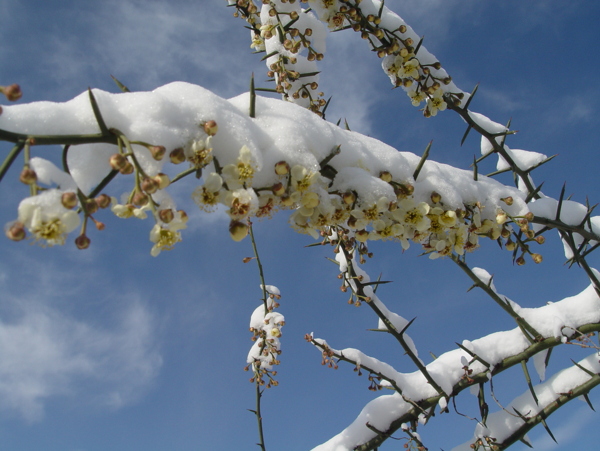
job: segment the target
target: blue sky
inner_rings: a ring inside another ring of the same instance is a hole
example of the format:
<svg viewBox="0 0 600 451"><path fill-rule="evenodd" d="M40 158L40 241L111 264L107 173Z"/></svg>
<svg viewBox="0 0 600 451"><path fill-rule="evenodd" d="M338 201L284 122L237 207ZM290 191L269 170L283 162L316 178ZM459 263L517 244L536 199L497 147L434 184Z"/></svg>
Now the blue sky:
<svg viewBox="0 0 600 451"><path fill-rule="evenodd" d="M247 329L250 314L260 301L256 266L241 261L252 252L249 241L234 243L229 237L225 218L195 213L191 200L181 197L192 218L181 246L156 258L149 257L149 222L123 221L105 213L106 231L92 234L93 246L83 253L71 245L49 249L0 239L0 434L5 449L54 451L252 449L256 440L253 387L243 369L251 340ZM564 181L575 201L596 203L598 154L596 135L600 92L593 77L599 70L597 59L599 5L586 1L516 1L392 0L385 2L415 29L463 90L481 84L472 108L501 123L510 119L519 133L508 142L510 146L559 156L534 176L549 196L558 196ZM259 86L265 86L265 67L249 49L248 32L222 1L110 1L100 2L1 0L0 11L0 84L19 83L25 93L21 102L41 100L65 101L92 87L116 92L111 73L134 90L150 90L174 80L193 81L227 98L245 91L253 71ZM409 361L389 338L365 331L377 324L370 310L348 306L326 248L305 248L311 237L295 234L282 213L272 220L257 222L255 229L268 283L282 289L281 311L286 317L278 387L266 392L263 405L268 450L309 450L349 424L373 395L348 365L335 371L320 367L320 354L302 339L309 331L338 348L356 347L405 371L413 371ZM451 111L425 120L401 91L393 91L376 58L357 35L347 32L330 35L320 87L333 98L327 119L347 118L351 128L418 155L433 138L432 159L467 168L480 146L474 134L460 147L464 126ZM417 249L402 253L399 245L381 242L372 246L375 256L364 269L394 282L377 292L390 308L408 318L417 317L411 332L423 358L452 349L454 343L513 327L512 321L478 291L466 292L471 283L450 261L419 258ZM577 269L567 271L557 238L549 234L542 265L512 266L509 253L488 242L468 260L494 274L497 289L524 306L533 307L580 292L588 283ZM560 443L553 446L542 428L529 434L538 450L590 449L599 438L596 415L577 399L547 421ZM454 414L437 416L420 431L428 449L448 449L469 439L475 423ZM0 223L11 221L26 190L16 182L18 169L12 170L0 186ZM495 391L504 403L527 388L519 369L501 377ZM587 354L572 348L554 355L551 368L559 369ZM466 393L458 399L459 410L475 416L477 400ZM398 449L403 442L389 441L381 450ZM57 149L33 149L45 156L58 154ZM592 402L600 406L600 395L592 393ZM590 264L600 267L597 255ZM10 148L0 143L1 154Z"/></svg>

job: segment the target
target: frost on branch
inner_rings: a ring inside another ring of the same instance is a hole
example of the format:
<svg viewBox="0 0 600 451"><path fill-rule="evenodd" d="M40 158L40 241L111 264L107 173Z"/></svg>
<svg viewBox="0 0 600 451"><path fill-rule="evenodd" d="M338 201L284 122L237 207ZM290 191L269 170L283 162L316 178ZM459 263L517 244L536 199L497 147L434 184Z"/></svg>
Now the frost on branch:
<svg viewBox="0 0 600 451"><path fill-rule="evenodd" d="M124 218L141 218L150 214L156 223L150 234L154 255L171 248L182 239L182 230L186 227L187 215L176 208L176 200L169 195L169 184L195 173L201 182L190 193L200 208L208 212L214 211L218 204L224 205L231 220L230 231L234 239L243 239L247 232L246 220L252 217L268 217L278 210L294 210L290 222L293 228L316 238L330 227L340 225L351 231L359 242L370 240L398 240L405 249L413 242L419 243L432 258L474 250L481 237L510 239L512 220L528 213L523 193L485 177L474 180L471 172L428 161L416 172L421 158L409 152L400 152L374 139L342 129L295 105L277 100L258 97L255 101L255 118L249 117L250 96L246 93L227 101L198 86L184 83L173 83L149 92L112 94L95 89L92 97L85 93L66 103L41 102L6 107L0 118L0 132L4 139L20 142L22 136L39 136L39 142L69 142L75 135L89 137L80 144L65 147L65 173L39 157L30 158L28 166L41 174L33 185L33 195L23 201L23 205L41 205L42 193L36 183L46 184L57 192L54 203L44 201L44 209L56 210L61 195L76 188L81 215L101 226L93 216L97 209L111 204L96 198L99 183L104 190L113 176L129 178L132 188L124 193L111 192L113 213ZM59 216L48 213L33 225L29 217L17 220L37 238L42 237L36 230L47 226ZM28 153L35 150L36 140L28 140L25 149ZM59 231L61 238L73 229L73 222Z"/></svg>

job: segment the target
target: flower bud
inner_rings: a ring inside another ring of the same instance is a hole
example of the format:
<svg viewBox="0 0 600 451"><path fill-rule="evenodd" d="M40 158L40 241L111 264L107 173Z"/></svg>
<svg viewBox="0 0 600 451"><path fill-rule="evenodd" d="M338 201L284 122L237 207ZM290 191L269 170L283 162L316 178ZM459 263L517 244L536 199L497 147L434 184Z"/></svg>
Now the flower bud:
<svg viewBox="0 0 600 451"><path fill-rule="evenodd" d="M507 197L499 199L502 200L506 205L510 206L512 205L514 201L512 197L510 196Z"/></svg>
<svg viewBox="0 0 600 451"><path fill-rule="evenodd" d="M106 194L101 194L94 199L96 203L99 208L104 209L109 207L111 203L111 197Z"/></svg>
<svg viewBox="0 0 600 451"><path fill-rule="evenodd" d="M81 250L86 249L90 246L91 240L84 234L78 236L75 240L75 245L76 243L77 248Z"/></svg>
<svg viewBox="0 0 600 451"><path fill-rule="evenodd" d="M286 190L285 186L281 183L280 182L275 184L272 187L272 192L277 196L282 196L284 193L285 195Z"/></svg>
<svg viewBox="0 0 600 451"><path fill-rule="evenodd" d="M500 225L504 224L508 219L506 212L502 211L500 211L496 216L496 223Z"/></svg>
<svg viewBox="0 0 600 451"><path fill-rule="evenodd" d="M356 196L353 192L349 191L346 191L342 196L344 202L348 205L353 205L356 200Z"/></svg>
<svg viewBox="0 0 600 451"><path fill-rule="evenodd" d="M509 240L505 245L505 248L509 251L513 251L516 247L516 243L513 242Z"/></svg>
<svg viewBox="0 0 600 451"><path fill-rule="evenodd" d="M392 176L390 172L386 171L381 171L379 177L382 180L389 183L390 182L392 181Z"/></svg>
<svg viewBox="0 0 600 451"><path fill-rule="evenodd" d="M187 214L184 210L178 210L177 213L179 213L181 222L185 223L187 222L189 218Z"/></svg>
<svg viewBox="0 0 600 451"><path fill-rule="evenodd" d="M248 226L242 222L236 221L231 221L229 228L230 235L233 240L238 242L245 238L248 234Z"/></svg>
<svg viewBox="0 0 600 451"><path fill-rule="evenodd" d="M365 230L359 230L361 231L357 231L355 234L357 241L365 243L368 239L369 233Z"/></svg>
<svg viewBox="0 0 600 451"><path fill-rule="evenodd" d="M127 165L128 161L126 157L121 154L117 153L111 156L109 160L109 163L112 168L112 169L120 171Z"/></svg>
<svg viewBox="0 0 600 451"><path fill-rule="evenodd" d="M158 189L163 189L167 187L170 183L170 179L169 176L163 173L158 173L153 179L158 185Z"/></svg>
<svg viewBox="0 0 600 451"><path fill-rule="evenodd" d="M525 219L530 222L534 220L534 214L532 212L528 212L525 216Z"/></svg>
<svg viewBox="0 0 600 451"><path fill-rule="evenodd" d="M105 224L93 218L91 218L94 223L95 227L97 228L97 230L101 231L105 229Z"/></svg>
<svg viewBox="0 0 600 451"><path fill-rule="evenodd" d="M174 218L174 214L173 210L169 209L163 209L158 212L158 216L160 220L166 224L169 224Z"/></svg>
<svg viewBox="0 0 600 451"><path fill-rule="evenodd" d="M541 263L543 259L542 255L536 253L532 253L531 256L532 260L537 264Z"/></svg>
<svg viewBox="0 0 600 451"><path fill-rule="evenodd" d="M13 84L9 86L4 86L0 87L0 92L2 92L6 97L9 101L16 101L22 97L22 92L20 86L17 84Z"/></svg>
<svg viewBox="0 0 600 451"><path fill-rule="evenodd" d="M434 191L431 195L430 197L432 202L435 204L435 203L439 203L441 200L442 196L438 193Z"/></svg>
<svg viewBox="0 0 600 451"><path fill-rule="evenodd" d="M98 205L94 199L87 199L85 202L84 206L84 210L86 214L90 215L95 213L98 209Z"/></svg>
<svg viewBox="0 0 600 451"><path fill-rule="evenodd" d="M516 258L516 264L520 266L521 266L525 265L526 261L523 256Z"/></svg>
<svg viewBox="0 0 600 451"><path fill-rule="evenodd" d="M545 237L541 235L535 237L535 241L539 244L544 244L545 242Z"/></svg>
<svg viewBox="0 0 600 451"><path fill-rule="evenodd" d="M19 180L23 183L28 185L32 185L36 183L37 179L37 175L33 169L27 167L22 170L22 171L19 177Z"/></svg>
<svg viewBox="0 0 600 451"><path fill-rule="evenodd" d="M210 136L215 136L218 131L218 127L217 123L213 120L209 120L203 124L203 127L206 134Z"/></svg>
<svg viewBox="0 0 600 451"><path fill-rule="evenodd" d="M153 158L158 161L162 160L166 152L166 150L164 146L149 146L148 149L152 155Z"/></svg>
<svg viewBox="0 0 600 451"><path fill-rule="evenodd" d="M132 201L133 204L137 206L143 206L147 204L149 200L149 196L146 194L142 192L137 191L134 195Z"/></svg>
<svg viewBox="0 0 600 451"><path fill-rule="evenodd" d="M61 203L65 209L71 209L78 205L78 200L77 196L75 192L66 192L62 194L61 199Z"/></svg>
<svg viewBox="0 0 600 451"><path fill-rule="evenodd" d="M134 169L133 165L128 161L127 161L124 167L120 169L120 173L124 175L128 175L132 173L133 173Z"/></svg>
<svg viewBox="0 0 600 451"><path fill-rule="evenodd" d="M271 336L278 337L282 336L281 335L281 333L280 329L275 327L276 328L272 328L270 332Z"/></svg>
<svg viewBox="0 0 600 451"><path fill-rule="evenodd" d="M183 163L186 159L185 154L183 148L176 148L170 152L169 157L170 161L174 164L178 164Z"/></svg>
<svg viewBox="0 0 600 451"><path fill-rule="evenodd" d="M142 180L141 187L141 189L145 192L149 194L151 194L155 193L158 189L158 184L153 178L147 177Z"/></svg>
<svg viewBox="0 0 600 451"><path fill-rule="evenodd" d="M294 203L293 199L289 196L287 195L283 195L285 196L282 196L280 201L281 205L285 206L286 207L292 206Z"/></svg>
<svg viewBox="0 0 600 451"><path fill-rule="evenodd" d="M290 172L290 168L289 164L285 161L281 161L277 163L276 163L274 168L277 175L285 175L289 173Z"/></svg>
<svg viewBox="0 0 600 451"><path fill-rule="evenodd" d="M5 233L8 238L14 241L21 241L26 237L26 233L24 225L20 222L14 222L11 226L6 229Z"/></svg>

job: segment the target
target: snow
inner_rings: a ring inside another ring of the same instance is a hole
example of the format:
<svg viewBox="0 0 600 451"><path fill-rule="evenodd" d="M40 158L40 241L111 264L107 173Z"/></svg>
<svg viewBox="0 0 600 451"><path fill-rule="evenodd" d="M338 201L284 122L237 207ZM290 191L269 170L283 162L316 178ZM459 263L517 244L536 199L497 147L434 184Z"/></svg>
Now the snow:
<svg viewBox="0 0 600 451"><path fill-rule="evenodd" d="M393 185L379 177L385 169L391 176L392 182L415 188L412 196L416 202L430 202L433 191L441 195L441 205L446 210L456 210L479 204L481 219L494 219L498 210L502 209L512 216L520 216L528 211L523 194L515 189L485 177L473 180L472 173L432 161L425 162L417 181L412 177L420 158L416 154L399 151L375 139L343 129L322 119L311 111L288 102L259 96L256 100L256 118L248 117L250 97L248 93L226 100L199 86L181 82L175 82L147 92L113 94L99 90L92 90L107 128L116 130L131 142L135 158L146 175L151 177L163 172L173 177L179 170L167 157L157 161L141 142L164 146L168 155L174 149L183 148L188 159L205 148L202 166L207 166L204 173L208 176L217 169L212 158L229 171L222 174L237 191L228 191L223 187L214 195L229 208L228 213L233 220L241 220L256 211L270 195L276 207L280 198L271 194L271 187L286 179L272 169L283 160L290 168L299 167L294 174L305 174L308 188L299 186L291 191L291 208L305 207L292 224L300 231L316 236L321 229L317 223L320 215L330 215L339 205L340 193L352 191L358 194L356 208L366 210L376 203L385 210L396 197ZM94 134L99 132L87 92L65 103L35 102L28 104L6 106L0 118L0 128L25 134ZM111 144L72 145L68 154L68 164L75 183L86 194L111 171L107 159L118 150ZM63 176L47 162L37 157L32 162L41 172L42 181L59 185L63 189L75 189L68 176ZM340 152L328 162L337 174L332 181L319 175L320 163L339 147ZM307 192L317 193L317 207L306 207L302 200ZM202 124L212 120L217 122L218 132L213 136L206 133ZM239 175L239 164L249 171L249 178L239 181L231 179ZM169 200L168 208L174 208L178 200L162 195ZM515 200L510 207L500 200L510 196ZM248 206L234 211L235 202ZM400 237L405 245L412 236ZM387 204L380 204L385 197ZM363 226L371 223L366 219Z"/></svg>
<svg viewBox="0 0 600 451"><path fill-rule="evenodd" d="M518 313L545 337L570 338L580 325L600 322L600 299L591 284L581 293L536 309L521 308L514 302ZM316 447L312 451L348 451L374 437L375 433L365 426L367 421L381 430L386 430L392 421L396 420L413 408L397 393L378 397L366 405L352 424L325 443ZM489 369L476 359L468 367L473 370L472 376L482 372L492 371L494 367L508 357L519 354L531 345L519 328L508 331L497 332L472 341L463 340L463 346L489 364ZM508 410L513 406L523 413L531 412L530 417L558 397L588 380L590 376L575 366L558 373L544 383L534 386L540 404L538 407L528 391L511 403ZM367 356L355 349L345 349L334 352L359 358L361 363L393 380L402 391L404 397L416 402L439 395L420 372L406 373L398 372L388 364ZM449 396L452 388L464 375L465 362L473 358L460 348L445 353L426 366L427 371ZM489 415L485 428L481 423L476 427L474 438L489 436L496 437L500 442L524 422L518 418L502 411ZM599 357L595 354L579 363L597 374L600 370ZM541 380L545 377L543 363L546 353L542 352L535 356L535 366ZM491 277L488 272L476 267L474 271L483 282L490 283ZM474 439L456 448L453 451L469 450ZM443 395L437 402L441 409L447 404ZM318 343L326 343L317 339Z"/></svg>

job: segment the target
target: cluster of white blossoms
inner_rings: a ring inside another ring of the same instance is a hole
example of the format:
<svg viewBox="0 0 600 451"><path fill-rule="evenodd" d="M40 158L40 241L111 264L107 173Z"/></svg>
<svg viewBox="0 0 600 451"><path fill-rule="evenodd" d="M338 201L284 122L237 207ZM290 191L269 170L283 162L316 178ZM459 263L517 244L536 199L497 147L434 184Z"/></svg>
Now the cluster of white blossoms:
<svg viewBox="0 0 600 451"><path fill-rule="evenodd" d="M291 209L290 225L299 232L311 235L315 239L330 235L332 227L342 226L359 242L370 240L395 240L401 243L402 249L408 249L411 242L419 243L432 259L453 254L460 255L478 248L480 237L487 237L493 240L503 239L503 243L508 250L513 251L517 244L510 238L513 234L512 222L516 222L519 228L531 236L526 217L512 219L503 209L498 208L493 217L482 218L483 207L477 203L457 208L448 207L439 193L431 192L428 201L416 201L413 195L414 187L408 183L394 180L388 171L381 172L379 180L388 184L393 196L370 197L366 199L358 195L355 190L339 190L334 176L333 181L316 171L297 164L291 167L286 161L277 162L272 169L278 181L271 186L257 188L252 186L255 167L249 149L244 146L240 151L237 162L224 166L220 173L212 172L204 176L204 184L196 189L192 196L202 210L213 211L219 203L224 205L231 219L230 232L233 239L237 241L242 240L248 233L247 220L253 217L270 217L277 209ZM514 199L507 197L499 200L506 205L512 205ZM353 169L370 177L365 170L358 168Z"/></svg>
<svg viewBox="0 0 600 451"><path fill-rule="evenodd" d="M283 95L284 99L303 106L320 115L327 102L323 98L323 93L318 91L318 69L316 63L324 58L326 29L314 13L301 7L299 2L292 0L263 1L259 9L252 0L243 0L231 3L237 6L237 15L241 15L250 24L252 48L267 54L266 61L269 76L275 83L275 90Z"/></svg>
<svg viewBox="0 0 600 451"><path fill-rule="evenodd" d="M250 324L250 331L253 334L252 339L254 342L248 354L247 359L248 366L244 369L248 370L252 369L254 374L250 381L257 382L261 385L266 385L266 389L278 385L278 381L274 379L277 373L272 367L280 364L279 357L281 353L281 345L280 338L282 334L281 330L285 323L285 319L283 315L274 310L279 307L278 301L281 297L279 289L271 285L266 285L264 289L268 296L266 301L266 305L261 305L255 309L251 317Z"/></svg>
<svg viewBox="0 0 600 451"><path fill-rule="evenodd" d="M105 227L96 217L97 210L108 208L119 218L150 218L155 222L149 231L153 256L172 248L181 241L188 217L168 194L171 184L183 179L200 182L189 187L192 198L203 211L214 212L220 205L230 217L229 233L238 242L247 236L251 219L269 217L278 210L291 210L290 223L294 229L318 239L329 237L332 228L343 228L342 234L360 243L370 240L395 240L405 249L416 242L433 258L452 254L461 255L476 248L482 235L498 241L518 257L530 254L528 242L540 239L529 228L524 193L484 177L474 178L472 173L430 161L422 161L414 154L398 151L378 141L330 124L304 108L274 99L256 97L256 117L249 117L247 94L226 101L199 87L183 83L173 83L149 93L112 94L95 91L105 107L127 105L122 121L109 130L111 142L101 148L73 146L64 159L62 170L40 157L29 158L26 149L26 163L19 179L30 187L31 196L22 201L17 220L6 227L6 234L13 240L23 240L28 233L37 243L51 245L64 243L66 236L82 223L75 244L83 250L91 244L86 232L88 223L101 230ZM84 112L72 117L74 122L89 109L89 100L80 96L65 104L43 104L59 121L70 109ZM33 121L39 104L6 108L0 119ZM158 105L175 117L152 121L136 115L138 111L151 109L148 105ZM112 178L121 176L132 188L119 196L110 192ZM139 139L146 135L160 146L129 139L125 133Z"/></svg>
<svg viewBox="0 0 600 451"><path fill-rule="evenodd" d="M362 38L368 41L371 48L382 60L382 67L395 86L404 88L414 106L421 106L424 102L423 115L430 117L447 108L447 101L460 106L469 96L458 88L436 58L423 46L420 38L400 17L376 0L262 0L262 6L257 6L253 0L229 0L229 4L237 7L236 15L241 15L251 26L251 47L261 52L266 52L269 75L276 83L276 90L284 95L285 99L298 103L320 114L326 103L321 92L315 97L317 86L317 70L315 62L323 59L325 46L325 35L322 24L326 25L329 30L339 30L348 28L360 33ZM308 53L306 57L298 54L305 47ZM300 3L309 3L309 8L303 9Z"/></svg>

